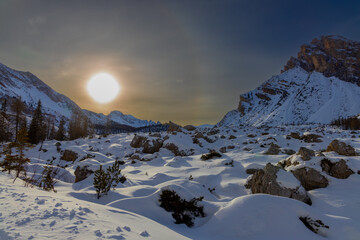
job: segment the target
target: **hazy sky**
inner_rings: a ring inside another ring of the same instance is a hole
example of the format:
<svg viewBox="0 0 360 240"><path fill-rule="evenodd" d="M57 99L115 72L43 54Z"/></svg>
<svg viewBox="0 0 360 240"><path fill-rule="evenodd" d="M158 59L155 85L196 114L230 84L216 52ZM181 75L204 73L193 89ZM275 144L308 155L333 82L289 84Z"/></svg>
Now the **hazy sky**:
<svg viewBox="0 0 360 240"><path fill-rule="evenodd" d="M36 75L55 90L71 98L81 107L97 112L108 113L112 110L119 110L126 114L131 114L138 118L165 121L170 120L182 124L218 123L226 112L237 107L240 94L255 88L273 75L278 74L289 58L297 53L301 44L307 43L316 37L326 34L339 34L351 39L360 41L360 1L275 1L189 0L165 1L137 0L121 1L62 0L57 1L15 0L0 0L0 62L18 70L29 71ZM97 104L88 96L85 86L89 78L99 72L108 72L119 80L122 90L118 98L110 104Z"/></svg>

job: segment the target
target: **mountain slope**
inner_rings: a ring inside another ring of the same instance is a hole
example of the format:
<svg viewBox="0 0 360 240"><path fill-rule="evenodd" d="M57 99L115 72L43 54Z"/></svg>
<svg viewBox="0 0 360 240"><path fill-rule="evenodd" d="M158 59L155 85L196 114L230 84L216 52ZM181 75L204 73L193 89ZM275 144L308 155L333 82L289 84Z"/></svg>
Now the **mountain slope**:
<svg viewBox="0 0 360 240"><path fill-rule="evenodd" d="M291 58L285 67L282 73L273 77L254 90L241 95L238 109L229 112L225 116L216 126L221 126L238 125L240 124L258 126L265 125L275 126L273 125L319 123L328 123L337 118L355 115L360 112L360 94L358 64L360 61L360 49L355 42L340 37L329 36L320 38L321 40L313 39L312 44L302 46L297 58Z"/></svg>
<svg viewBox="0 0 360 240"><path fill-rule="evenodd" d="M55 117L58 122L63 117L69 119L74 111L82 112L95 124L106 124L107 116L101 113L97 113L82 109L74 102L67 97L55 91L34 75L29 72L18 71L10 68L0 63L0 99L8 99L11 103L11 99L20 97L25 102L27 107L26 111L28 114L37 106L37 102L41 100L44 112ZM152 121L138 119L130 115L126 115L118 111L114 111L108 115L111 120L118 124L130 126L135 128L144 126L155 125L156 123Z"/></svg>

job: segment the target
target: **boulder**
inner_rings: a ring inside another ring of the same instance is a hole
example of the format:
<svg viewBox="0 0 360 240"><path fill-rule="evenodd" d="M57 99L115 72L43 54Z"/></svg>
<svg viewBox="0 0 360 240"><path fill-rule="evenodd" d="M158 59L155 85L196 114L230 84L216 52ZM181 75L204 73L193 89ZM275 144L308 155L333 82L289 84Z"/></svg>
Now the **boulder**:
<svg viewBox="0 0 360 240"><path fill-rule="evenodd" d="M63 154L60 159L63 160L73 162L78 158L78 154L77 153L70 150L65 150L63 153Z"/></svg>
<svg viewBox="0 0 360 240"><path fill-rule="evenodd" d="M133 139L131 143L130 142L130 146L134 148L138 148L143 147L146 141L148 141L148 138L144 136L142 136L135 134Z"/></svg>
<svg viewBox="0 0 360 240"><path fill-rule="evenodd" d="M301 156L304 161L307 161L311 159L311 157L315 156L315 152L313 150L305 148L306 147L300 147L300 148L297 154Z"/></svg>
<svg viewBox="0 0 360 240"><path fill-rule="evenodd" d="M288 155L292 155L296 153L297 152L291 149L282 149L282 152Z"/></svg>
<svg viewBox="0 0 360 240"><path fill-rule="evenodd" d="M206 137L202 134L204 133L199 132L197 133L196 133L194 137L197 138L204 138Z"/></svg>
<svg viewBox="0 0 360 240"><path fill-rule="evenodd" d="M159 151L163 144L163 140L161 138L153 139L148 139L147 137L138 135L135 135L131 143L130 144L131 147L138 148L143 148L143 153L149 153L151 154Z"/></svg>
<svg viewBox="0 0 360 240"><path fill-rule="evenodd" d="M186 129L188 131L192 131L196 130L196 127L192 125L187 125L182 128Z"/></svg>
<svg viewBox="0 0 360 240"><path fill-rule="evenodd" d="M301 183L301 184L307 191L319 188L323 188L327 186L328 185L328 181L326 177L324 177L321 173L316 170L312 168L304 167L292 171L294 175Z"/></svg>
<svg viewBox="0 0 360 240"><path fill-rule="evenodd" d="M303 136L302 135L302 140L303 138L304 142L311 143L315 143L313 142L319 143L317 142L321 142L323 141L319 138L323 138L322 137L321 135L313 134L308 134Z"/></svg>
<svg viewBox="0 0 360 240"><path fill-rule="evenodd" d="M322 171L326 172L329 175L336 178L341 179L345 179L349 177L350 175L354 174L354 170L353 172L347 165L345 161L346 160L341 159L339 162L333 163L329 160L327 159L323 159L321 162Z"/></svg>
<svg viewBox="0 0 360 240"><path fill-rule="evenodd" d="M78 166L77 167L75 170L74 175L75 173L75 183L81 181L85 179L93 173L93 171L87 168L90 166L87 165L82 167Z"/></svg>
<svg viewBox="0 0 360 240"><path fill-rule="evenodd" d="M258 193L262 193L291 198L304 202L311 205L311 200L304 189L294 176L289 172L287 172L279 167L273 165L269 163L261 170L256 170L253 175L248 181L245 186L247 188L251 190L253 194ZM278 174L281 174L281 176L287 176L284 178L290 182L282 182L283 179L278 178Z"/></svg>
<svg viewBox="0 0 360 240"><path fill-rule="evenodd" d="M339 154L339 155L350 156L356 156L356 153L354 148L349 145L348 145L345 143L337 140L333 140L329 145L326 150L328 152L333 151Z"/></svg>
<svg viewBox="0 0 360 240"><path fill-rule="evenodd" d="M236 136L232 135L230 135L229 140L236 139Z"/></svg>
<svg viewBox="0 0 360 240"><path fill-rule="evenodd" d="M175 156L189 156L194 154L194 153L193 149L188 150L190 151L179 150L178 146L173 143L168 143L163 147L165 148L172 152Z"/></svg>
<svg viewBox="0 0 360 240"><path fill-rule="evenodd" d="M280 148L277 144L271 143L270 147L268 149L264 154L269 155L275 155L279 154L280 150Z"/></svg>
<svg viewBox="0 0 360 240"><path fill-rule="evenodd" d="M181 126L174 123L170 121L168 124L168 128L167 131L168 133L177 132L181 132Z"/></svg>
<svg viewBox="0 0 360 240"><path fill-rule="evenodd" d="M144 145L143 151L141 152L145 153L149 153L152 154L159 151L162 146L163 146L163 141L160 139L153 139L151 140L147 140Z"/></svg>

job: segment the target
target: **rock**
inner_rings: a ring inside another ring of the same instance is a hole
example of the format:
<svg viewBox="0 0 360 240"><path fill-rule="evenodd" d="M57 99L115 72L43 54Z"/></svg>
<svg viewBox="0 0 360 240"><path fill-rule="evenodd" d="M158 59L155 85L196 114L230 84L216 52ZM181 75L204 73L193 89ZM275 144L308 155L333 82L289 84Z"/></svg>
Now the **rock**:
<svg viewBox="0 0 360 240"><path fill-rule="evenodd" d="M341 179L345 179L349 177L350 175L354 174L354 170L353 172L347 165L345 161L346 160L341 159L339 162L333 163L329 160L327 159L323 159L321 162L322 171L326 172L329 175L336 178Z"/></svg>
<svg viewBox="0 0 360 240"><path fill-rule="evenodd" d="M182 132L181 130L181 126L174 123L170 121L168 124L169 128L168 126L167 132L169 133L176 132Z"/></svg>
<svg viewBox="0 0 360 240"><path fill-rule="evenodd" d="M143 153L149 153L151 154L159 151L163 144L163 140L161 138L153 139L148 139L147 137L138 135L135 135L131 143L130 144L131 147L138 148L143 148Z"/></svg>
<svg viewBox="0 0 360 240"><path fill-rule="evenodd" d="M188 131L192 131L196 130L196 127L192 125L187 125L182 128L186 129Z"/></svg>
<svg viewBox="0 0 360 240"><path fill-rule="evenodd" d="M232 135L229 137L229 140L236 139L236 136Z"/></svg>
<svg viewBox="0 0 360 240"><path fill-rule="evenodd" d="M330 36L324 36L312 40L311 44L302 45L297 57L298 58L291 57L284 68L285 71L298 66L309 72L315 71L323 74L324 76L329 77L334 76L344 81L350 82L359 83L360 72L359 69L359 60L360 43L346 39L340 36Z"/></svg>
<svg viewBox="0 0 360 240"><path fill-rule="evenodd" d="M300 148L297 154L301 156L304 161L307 161L311 159L311 157L315 156L315 152L313 150L305 148L306 147L300 147Z"/></svg>
<svg viewBox="0 0 360 240"><path fill-rule="evenodd" d="M286 136L288 136L295 139L299 139L300 141L301 137L299 134L300 133L294 132L292 132L288 135Z"/></svg>
<svg viewBox="0 0 360 240"><path fill-rule="evenodd" d="M220 131L219 129L215 128L212 129L212 130L207 133L207 135L211 136L212 135L218 134Z"/></svg>
<svg viewBox="0 0 360 240"><path fill-rule="evenodd" d="M77 153L70 150L65 150L63 153L63 154L60 159L62 160L74 162L78 157L78 154Z"/></svg>
<svg viewBox="0 0 360 240"><path fill-rule="evenodd" d="M299 168L293 171L292 171L294 175L301 183L301 184L307 191L319 188L325 188L328 184L328 180L321 173L314 169L313 168L303 167L304 168Z"/></svg>
<svg viewBox="0 0 360 240"><path fill-rule="evenodd" d="M161 136L161 134L159 133L149 133L149 136L152 137L160 138Z"/></svg>
<svg viewBox="0 0 360 240"><path fill-rule="evenodd" d="M194 137L197 138L205 138L205 137L201 132L197 132L199 133L196 133Z"/></svg>
<svg viewBox="0 0 360 240"><path fill-rule="evenodd" d="M248 168L250 169L246 169L246 173L249 174L253 174L257 171L261 170L262 169Z"/></svg>
<svg viewBox="0 0 360 240"><path fill-rule="evenodd" d="M218 150L222 153L226 153L226 147L222 147Z"/></svg>
<svg viewBox="0 0 360 240"><path fill-rule="evenodd" d="M75 173L75 183L81 181L85 179L93 173L93 171L87 168L90 166L88 166L87 165L82 167L78 166L77 167L75 170L74 175Z"/></svg>
<svg viewBox="0 0 360 240"><path fill-rule="evenodd" d="M194 154L194 153L193 149L188 150L190 151L179 150L178 146L177 146L173 143L168 143L163 147L165 148L172 152L175 156L189 156Z"/></svg>
<svg viewBox="0 0 360 240"><path fill-rule="evenodd" d="M308 143L311 143L318 142L316 143L321 142L323 141L319 138L323 138L322 137L321 135L313 134L306 134L308 135L304 135L302 138L302 140L303 140Z"/></svg>
<svg viewBox="0 0 360 240"><path fill-rule="evenodd" d="M279 154L280 150L280 147L277 145L273 143L271 143L270 147L268 149L264 154L267 155L275 155Z"/></svg>
<svg viewBox="0 0 360 240"><path fill-rule="evenodd" d="M334 151L340 155L349 156L356 156L356 153L354 148L349 145L348 145L345 143L337 140L333 140L329 145L326 150L326 152Z"/></svg>
<svg viewBox="0 0 360 240"><path fill-rule="evenodd" d="M292 155L296 153L297 152L291 149L282 149L282 152L288 155Z"/></svg>
<svg viewBox="0 0 360 240"><path fill-rule="evenodd" d="M291 198L310 204L312 203L306 192L301 185L290 172L286 172L286 171L269 163L261 170L256 170L251 178L246 184L245 187L251 189L253 194L258 193L262 193ZM287 180L292 181L292 184L288 185L292 187L285 187L286 183L282 183L278 182L278 175L277 177L279 171L282 171L280 175L285 175ZM293 184L293 182L297 183L298 184Z"/></svg>
<svg viewBox="0 0 360 240"><path fill-rule="evenodd" d="M252 138L256 137L256 135L252 134L248 134L247 137Z"/></svg>
<svg viewBox="0 0 360 240"><path fill-rule="evenodd" d="M143 147L145 143L148 139L147 137L143 136L142 136L135 134L133 139L131 143L130 142L130 146L134 148L138 148Z"/></svg>

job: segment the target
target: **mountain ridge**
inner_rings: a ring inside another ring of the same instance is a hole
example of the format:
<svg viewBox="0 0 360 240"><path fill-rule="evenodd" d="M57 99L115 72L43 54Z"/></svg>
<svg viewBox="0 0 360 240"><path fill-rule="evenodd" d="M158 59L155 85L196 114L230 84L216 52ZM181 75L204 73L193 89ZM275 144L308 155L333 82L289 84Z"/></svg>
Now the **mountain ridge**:
<svg viewBox="0 0 360 240"><path fill-rule="evenodd" d="M253 126L321 123L326 124L339 117L347 117L359 114L360 104L360 70L360 43L338 36L331 35L316 38L309 44L302 45L297 58L291 57L279 75L274 76L255 89L246 93L240 95L240 99L238 108L227 113L220 122L216 124L217 127L243 124Z"/></svg>
<svg viewBox="0 0 360 240"><path fill-rule="evenodd" d="M101 113L96 113L79 107L76 103L66 96L57 92L40 79L30 72L20 71L11 68L1 63L0 64L0 99L8 99L11 103L11 99L20 97L25 103L27 107L25 112L27 115L31 115L31 110L35 109L38 101L41 100L44 112L55 117L56 121L59 122L62 116L69 120L73 112L81 112L86 116L95 124L106 124L107 116ZM136 128L150 126L160 124L160 122L155 123L154 121L144 120L139 119L131 115L124 114L119 111L114 111L109 114L110 120L118 124L125 125Z"/></svg>

